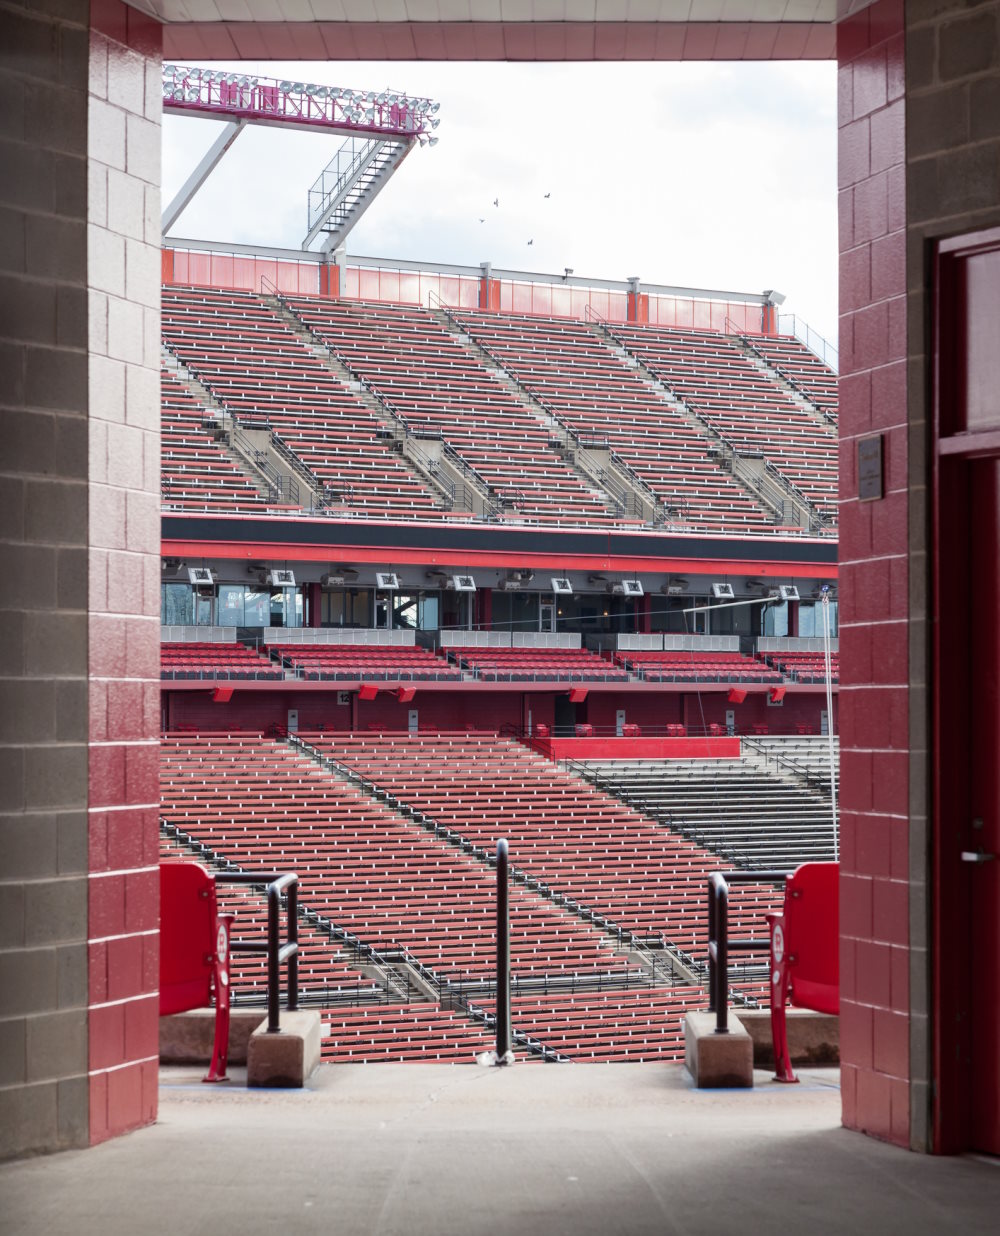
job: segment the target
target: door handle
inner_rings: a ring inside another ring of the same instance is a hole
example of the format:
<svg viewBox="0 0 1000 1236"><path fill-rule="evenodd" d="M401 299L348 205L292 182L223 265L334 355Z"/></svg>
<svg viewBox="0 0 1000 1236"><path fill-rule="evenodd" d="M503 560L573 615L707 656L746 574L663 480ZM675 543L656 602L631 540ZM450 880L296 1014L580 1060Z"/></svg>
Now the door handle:
<svg viewBox="0 0 1000 1236"><path fill-rule="evenodd" d="M978 865L980 865L996 858L995 854L987 852L979 851L961 851L961 861Z"/></svg>

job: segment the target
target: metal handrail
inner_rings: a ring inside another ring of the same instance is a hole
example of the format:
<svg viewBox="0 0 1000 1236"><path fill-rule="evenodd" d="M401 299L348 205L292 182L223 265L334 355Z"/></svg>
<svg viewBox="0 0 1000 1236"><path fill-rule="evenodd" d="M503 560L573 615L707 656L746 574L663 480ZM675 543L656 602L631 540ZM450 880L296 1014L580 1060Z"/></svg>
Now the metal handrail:
<svg viewBox="0 0 1000 1236"><path fill-rule="evenodd" d="M770 357L754 342L752 337L727 316L724 325L725 332L738 338L743 345L747 347L770 369L779 375L783 381L808 402L828 423L836 428L837 420L818 404L809 391L786 371L777 361Z"/></svg>
<svg viewBox="0 0 1000 1236"><path fill-rule="evenodd" d="M642 364L682 407L705 427L729 452L734 465L733 472L745 457L757 457L757 452L741 451L732 439L718 427L710 413L697 407L673 388L672 384L645 359L637 355L606 320L587 305L588 315L629 355ZM805 506L810 516L810 531L828 529L831 525L828 517L818 510L813 502L768 459L764 458L765 469L772 480Z"/></svg>
<svg viewBox="0 0 1000 1236"><path fill-rule="evenodd" d="M287 1007L290 1012L297 1011L298 1004L298 876L294 873L226 871L213 873L216 882L257 886L266 885L268 906L268 926L266 943L239 940L231 942L230 948L232 953L253 954L266 953L268 972L268 1033L280 1033L280 967L287 963ZM286 913L287 933L285 943L279 943L279 917L282 894L286 895Z"/></svg>
<svg viewBox="0 0 1000 1236"><path fill-rule="evenodd" d="M728 933L729 884L738 883L784 883L790 872L765 871L735 871L711 873L708 880L708 972L709 1011L716 1013L715 1034L728 1034L728 960L730 952L753 952L770 951L769 938L752 938L730 939Z"/></svg>

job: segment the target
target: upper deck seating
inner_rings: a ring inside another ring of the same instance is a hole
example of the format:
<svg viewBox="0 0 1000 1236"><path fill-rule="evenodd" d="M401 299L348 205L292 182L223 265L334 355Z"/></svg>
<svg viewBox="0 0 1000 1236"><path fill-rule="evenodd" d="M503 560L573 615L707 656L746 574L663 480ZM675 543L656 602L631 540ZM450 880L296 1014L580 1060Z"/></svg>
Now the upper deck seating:
<svg viewBox="0 0 1000 1236"><path fill-rule="evenodd" d="M202 426L203 410L183 385L165 370L161 372L161 492L164 504L174 509L231 511L264 511L269 505L256 486L221 449L209 431Z"/></svg>
<svg viewBox="0 0 1000 1236"><path fill-rule="evenodd" d="M593 330L579 321L464 311L456 315L472 337L494 354L525 389L545 404L586 444L612 449L670 511L669 522L711 531L760 531L774 527L774 517L709 457L707 436L641 378Z"/></svg>
<svg viewBox="0 0 1000 1236"><path fill-rule="evenodd" d="M472 647L451 647L446 650L451 659L482 681L628 681L628 672L584 649L538 648L493 648L476 646Z"/></svg>
<svg viewBox="0 0 1000 1236"><path fill-rule="evenodd" d="M297 298L290 302L303 321L400 413L412 431L442 437L497 495L509 504L510 513L533 520L566 520L607 523L610 515L599 494L587 487L552 446L550 430L436 321L429 311L413 306Z"/></svg>
<svg viewBox="0 0 1000 1236"><path fill-rule="evenodd" d="M167 286L163 288L162 334L176 355L225 405L248 423L271 426L302 462L328 487L332 500L345 510L396 517L440 516L442 505L379 438L380 425L373 414L258 297L245 293Z"/></svg>
<svg viewBox="0 0 1000 1236"><path fill-rule="evenodd" d="M282 664L294 669L301 677L312 680L456 680L462 677L461 671L421 647L323 644L309 645L272 645L272 651L280 657Z"/></svg>
<svg viewBox="0 0 1000 1236"><path fill-rule="evenodd" d="M838 463L836 431L811 412L800 407L781 386L753 364L734 342L716 332L672 329L629 324L614 326L615 334L654 373L705 418L741 452L762 454L824 514L835 519L838 499Z"/></svg>
<svg viewBox="0 0 1000 1236"><path fill-rule="evenodd" d="M811 402L836 420L839 413L837 374L794 336L753 336L753 343L757 350L786 377L790 379Z"/></svg>
<svg viewBox="0 0 1000 1236"><path fill-rule="evenodd" d="M210 642L161 643L161 679L196 679L227 678L268 680L283 679L284 673L269 658L242 644Z"/></svg>
<svg viewBox="0 0 1000 1236"><path fill-rule="evenodd" d="M684 650L627 650L615 652L615 661L648 681L675 682L728 682L777 683L782 681L782 675L776 670L738 652L719 652Z"/></svg>

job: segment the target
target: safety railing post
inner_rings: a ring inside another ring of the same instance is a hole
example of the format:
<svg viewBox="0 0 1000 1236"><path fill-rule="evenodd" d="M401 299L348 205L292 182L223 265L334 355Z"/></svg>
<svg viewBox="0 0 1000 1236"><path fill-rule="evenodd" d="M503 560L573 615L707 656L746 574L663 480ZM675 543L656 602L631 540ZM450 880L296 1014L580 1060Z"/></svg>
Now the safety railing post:
<svg viewBox="0 0 1000 1236"><path fill-rule="evenodd" d="M506 1063L511 1041L510 1010L510 946L509 931L508 882L509 860L507 840L501 838L497 844L497 904L496 1053L498 1065Z"/></svg>

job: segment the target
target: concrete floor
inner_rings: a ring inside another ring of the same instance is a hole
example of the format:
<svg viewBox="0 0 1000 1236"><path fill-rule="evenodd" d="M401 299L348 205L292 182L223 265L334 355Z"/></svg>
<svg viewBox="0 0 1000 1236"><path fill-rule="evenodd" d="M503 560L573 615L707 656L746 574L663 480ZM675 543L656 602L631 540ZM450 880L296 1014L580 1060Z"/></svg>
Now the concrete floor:
<svg viewBox="0 0 1000 1236"><path fill-rule="evenodd" d="M323 1066L303 1091L260 1091L202 1086L198 1069L163 1069L158 1125L93 1149L0 1165L0 1232L76 1236L132 1234L322 1233L326 1236L588 1236L743 1233L997 1233L1000 1229L1000 1164L970 1157L933 1159L899 1151L841 1129L836 1070L804 1070L800 1087L777 1086L761 1072L754 1090L696 1091L682 1066L647 1065L481 1067L421 1065Z"/></svg>

